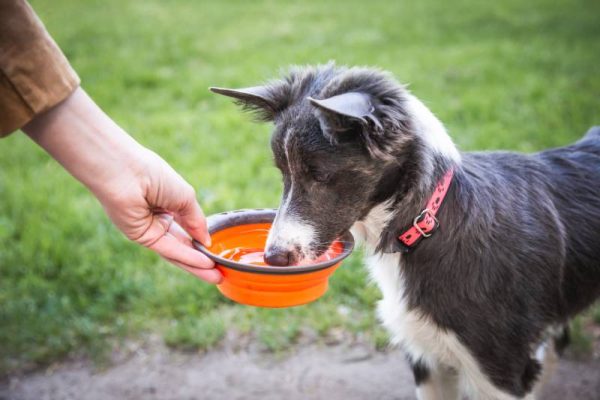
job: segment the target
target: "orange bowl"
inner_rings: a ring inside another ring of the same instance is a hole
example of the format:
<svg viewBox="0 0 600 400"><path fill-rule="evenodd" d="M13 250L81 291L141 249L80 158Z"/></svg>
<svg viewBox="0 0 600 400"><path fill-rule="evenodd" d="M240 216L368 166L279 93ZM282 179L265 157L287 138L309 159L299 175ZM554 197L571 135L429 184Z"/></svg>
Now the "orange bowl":
<svg viewBox="0 0 600 400"><path fill-rule="evenodd" d="M208 216L209 231L212 239L212 244L208 249L198 242L194 241L194 247L213 260L223 276L222 282L217 286L220 292L230 299L242 304L264 307L280 308L306 304L319 298L327 291L329 278L342 262L353 250L354 240L350 232L346 232L334 242L327 252L332 255L331 259L308 265L294 266L275 266L250 264L223 257L224 252L234 249L264 249L269 230L277 212L271 209L249 209L232 211Z"/></svg>

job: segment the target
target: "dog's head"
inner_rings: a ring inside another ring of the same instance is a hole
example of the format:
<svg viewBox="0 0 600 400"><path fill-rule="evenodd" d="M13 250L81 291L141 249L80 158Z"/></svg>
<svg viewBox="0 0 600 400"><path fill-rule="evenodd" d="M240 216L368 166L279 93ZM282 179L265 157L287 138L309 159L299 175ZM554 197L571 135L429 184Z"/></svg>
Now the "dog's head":
<svg viewBox="0 0 600 400"><path fill-rule="evenodd" d="M275 163L283 175L283 197L267 242L266 253L267 262L274 265L305 264L320 256L338 236L367 214L373 206L386 200L395 193L406 180L407 165L414 161L412 148L417 145L405 107L407 91L387 74L377 70L361 68L344 68L328 65L312 68L294 68L285 78L262 86L236 90L212 88L214 92L235 98L245 109L255 112L260 119L273 122L275 126L271 142Z"/></svg>

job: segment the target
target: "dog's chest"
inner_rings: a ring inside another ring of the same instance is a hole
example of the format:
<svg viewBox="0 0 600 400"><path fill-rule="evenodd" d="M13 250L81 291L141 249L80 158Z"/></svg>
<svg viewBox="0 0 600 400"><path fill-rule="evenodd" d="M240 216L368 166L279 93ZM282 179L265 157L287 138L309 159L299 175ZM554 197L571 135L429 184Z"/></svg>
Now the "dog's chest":
<svg viewBox="0 0 600 400"><path fill-rule="evenodd" d="M380 320L390 333L392 342L399 345L415 359L422 359L433 361L432 357L437 358L448 358L444 355L449 352L439 340L440 330L431 320L417 311L408 309L405 294L405 283L401 275L400 254L380 254L367 257L366 262L371 276L381 290L383 297L378 304L377 310Z"/></svg>
<svg viewBox="0 0 600 400"><path fill-rule="evenodd" d="M419 360L433 369L440 366L452 368L461 375L460 392L471 398L507 399L511 398L493 386L467 348L461 343L456 334L447 329L442 329L432 320L431 316L418 311L418 299L411 304L417 304L417 308L409 309L406 297L406 282L403 278L401 255L397 253L387 254L373 253L381 234L381 230L387 219L384 205L370 214L368 218L354 225L352 232L357 240L364 242L367 252L371 254L366 257L366 264L372 278L380 288L383 297L378 304L378 316L391 335L392 344L400 345L413 361Z"/></svg>
<svg viewBox="0 0 600 400"><path fill-rule="evenodd" d="M432 321L430 317L421 313L417 310L408 308L404 281L401 270L401 257L400 253L383 254L379 253L366 256L366 262L370 275L381 291L383 297L378 304L377 310L379 318L391 335L392 343L399 345L414 359L421 359L425 362L432 364L443 363L451 366L457 364L457 352L464 350L458 343L454 334L441 329ZM353 227L353 233L359 241L363 241L368 253L375 248L380 237L382 227L385 226L388 215L384 212L385 204L371 212L367 218Z"/></svg>
<svg viewBox="0 0 600 400"><path fill-rule="evenodd" d="M400 254L381 254L367 257L366 262L370 273L384 295L378 306L378 315L383 324L391 334L391 339L394 344L400 345L412 360L419 360L431 368L445 367L455 370L465 378L461 380L460 391L470 398L501 399L511 398L493 386L467 348L463 345L452 331L441 329L430 317L414 309L408 310L404 294L404 282L401 275L401 265Z"/></svg>

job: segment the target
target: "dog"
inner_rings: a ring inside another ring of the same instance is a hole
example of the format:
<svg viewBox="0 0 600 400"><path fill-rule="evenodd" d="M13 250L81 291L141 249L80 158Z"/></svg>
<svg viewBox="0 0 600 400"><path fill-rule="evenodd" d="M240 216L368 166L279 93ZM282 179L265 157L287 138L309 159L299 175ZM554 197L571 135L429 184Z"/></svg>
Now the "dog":
<svg viewBox="0 0 600 400"><path fill-rule="evenodd" d="M364 243L368 270L383 294L377 312L393 341L405 351L414 374L419 399L500 399L533 398L559 344L565 340L567 321L593 303L600 295L600 127L593 128L580 140L568 146L528 155L509 152L459 152L442 124L427 107L389 74L376 69L340 67L332 63L317 67L293 67L285 77L260 86L243 89L210 88L214 92L234 98L244 109L254 112L258 119L275 123L271 143L275 163L283 178L283 197L267 241L265 259L270 264L279 266L308 263L320 256L341 233L351 228L353 235Z"/></svg>

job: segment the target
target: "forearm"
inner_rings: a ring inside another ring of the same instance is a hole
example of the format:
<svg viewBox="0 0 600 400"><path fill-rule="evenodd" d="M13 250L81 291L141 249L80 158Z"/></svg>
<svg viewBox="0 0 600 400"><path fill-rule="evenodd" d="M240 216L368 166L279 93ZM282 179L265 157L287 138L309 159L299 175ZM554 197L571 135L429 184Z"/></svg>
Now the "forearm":
<svg viewBox="0 0 600 400"><path fill-rule="evenodd" d="M82 89L78 88L66 100L47 112L39 115L22 128L24 132L43 148L77 179L98 196L103 196L109 183L114 180L117 174L133 173L139 158L145 153L145 149L124 131L102 111Z"/></svg>
<svg viewBox="0 0 600 400"><path fill-rule="evenodd" d="M168 260L208 282L217 283L221 278L213 263L201 253L192 248L190 236L209 246L210 238L202 211L196 199L194 189L160 157L139 144L108 117L80 87L70 97L47 112L37 116L22 129L76 178L94 193L115 225L129 238L155 251Z"/></svg>
<svg viewBox="0 0 600 400"><path fill-rule="evenodd" d="M19 127L97 197L112 221L127 237L155 251L166 259L209 282L218 283L221 278L213 263L201 253L192 248L190 236L206 245L210 242L205 219L192 187L159 156L139 144L105 114L79 86L79 79L31 9L24 1L0 0L0 136L10 133Z"/></svg>

